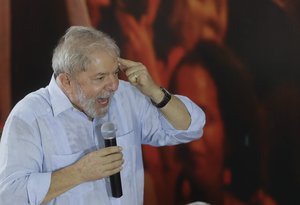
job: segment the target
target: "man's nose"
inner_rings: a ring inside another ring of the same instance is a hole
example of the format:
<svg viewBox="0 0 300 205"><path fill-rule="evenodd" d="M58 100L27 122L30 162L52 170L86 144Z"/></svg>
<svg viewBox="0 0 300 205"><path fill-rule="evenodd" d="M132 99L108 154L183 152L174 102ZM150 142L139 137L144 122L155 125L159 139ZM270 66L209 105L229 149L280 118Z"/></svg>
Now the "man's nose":
<svg viewBox="0 0 300 205"><path fill-rule="evenodd" d="M106 88L110 91L116 91L118 87L119 83L119 81L118 76L112 75L110 75L107 83Z"/></svg>

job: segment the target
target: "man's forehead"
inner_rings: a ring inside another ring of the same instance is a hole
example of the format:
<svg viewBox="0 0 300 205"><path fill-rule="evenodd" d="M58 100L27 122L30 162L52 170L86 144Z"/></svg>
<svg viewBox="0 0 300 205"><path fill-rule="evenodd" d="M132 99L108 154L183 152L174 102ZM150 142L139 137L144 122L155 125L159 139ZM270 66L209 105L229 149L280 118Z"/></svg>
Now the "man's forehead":
<svg viewBox="0 0 300 205"><path fill-rule="evenodd" d="M101 59L96 59L89 67L88 65L88 69L86 69L87 72L93 74L102 74L114 72L119 69L119 65L118 61L103 62Z"/></svg>
<svg viewBox="0 0 300 205"><path fill-rule="evenodd" d="M93 54L90 57L90 61L91 59L92 63L98 64L105 63L113 63L113 64L118 62L118 56L114 55L111 54L107 52L101 51L102 52L97 52Z"/></svg>

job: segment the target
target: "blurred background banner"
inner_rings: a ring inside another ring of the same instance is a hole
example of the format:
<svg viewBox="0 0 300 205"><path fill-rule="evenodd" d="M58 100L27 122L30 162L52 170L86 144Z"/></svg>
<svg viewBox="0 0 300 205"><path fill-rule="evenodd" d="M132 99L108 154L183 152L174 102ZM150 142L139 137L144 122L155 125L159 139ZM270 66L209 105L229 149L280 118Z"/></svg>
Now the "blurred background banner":
<svg viewBox="0 0 300 205"><path fill-rule="evenodd" d="M11 48L11 41L10 43L11 35L10 37L11 31L11 21L10 4L10 0L1 0L0 3L1 4L0 11L0 66L1 69L0 74L0 88L1 86L0 93L1 98L0 105L0 129L3 125L2 124L5 120L11 108L11 75L10 70L11 60L10 56Z"/></svg>
<svg viewBox="0 0 300 205"><path fill-rule="evenodd" d="M300 204L300 171L298 158L300 147L299 133L300 115L299 106L300 100L300 65L299 56L300 0L64 0L41 1L37 0L20 1L16 0L0 0L0 37L1 89L0 114L2 126L9 111L16 103L28 93L48 84L52 73L51 63L52 51L58 39L70 25L79 25L92 26L111 35L120 47L122 57L142 62L146 66L156 82L174 93L188 96L206 112L207 120L203 138L190 143L176 146L155 148L144 145L145 189L145 205L178 205L199 202L220 205L262 204L266 205L279 204Z"/></svg>

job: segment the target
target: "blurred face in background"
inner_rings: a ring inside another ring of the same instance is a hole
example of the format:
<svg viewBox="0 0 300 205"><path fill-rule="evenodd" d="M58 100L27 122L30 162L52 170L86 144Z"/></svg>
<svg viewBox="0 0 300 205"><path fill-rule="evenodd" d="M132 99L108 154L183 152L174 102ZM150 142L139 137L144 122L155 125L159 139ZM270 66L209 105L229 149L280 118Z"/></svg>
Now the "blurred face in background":
<svg viewBox="0 0 300 205"><path fill-rule="evenodd" d="M89 12L90 17L92 26L97 27L101 20L101 11L100 9L104 7L107 7L111 5L111 0L86 0L87 4L87 5Z"/></svg>
<svg viewBox="0 0 300 205"><path fill-rule="evenodd" d="M206 39L204 40L222 41L226 32L227 24L227 0L174 0L174 8L169 22L174 31L178 33L180 39L182 39L182 44L186 49L190 49L200 40Z"/></svg>
<svg viewBox="0 0 300 205"><path fill-rule="evenodd" d="M200 65L187 65L182 68L178 74L176 85L178 94L183 94L189 97L203 109L206 114L206 124L204 128L204 134L200 139L187 144L190 158L186 160L185 169L189 170L189 174L197 184L210 187L217 183L219 185L221 180L222 182L224 150L224 134L223 123L218 104L218 92L215 84L209 73Z"/></svg>

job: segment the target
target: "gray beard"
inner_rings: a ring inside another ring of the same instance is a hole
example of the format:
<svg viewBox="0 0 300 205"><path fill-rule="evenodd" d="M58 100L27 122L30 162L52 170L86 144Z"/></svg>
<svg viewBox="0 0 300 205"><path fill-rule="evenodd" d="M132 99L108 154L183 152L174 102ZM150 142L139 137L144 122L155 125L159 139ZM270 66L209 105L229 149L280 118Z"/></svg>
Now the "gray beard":
<svg viewBox="0 0 300 205"><path fill-rule="evenodd" d="M84 113L89 117L93 119L99 117L103 117L108 111L108 109L110 105L113 94L110 94L109 104L107 107L103 108L96 109L96 103L97 103L96 99L92 99L87 97L86 96L81 88L79 84L77 84L77 90L76 97L79 104L82 108Z"/></svg>

